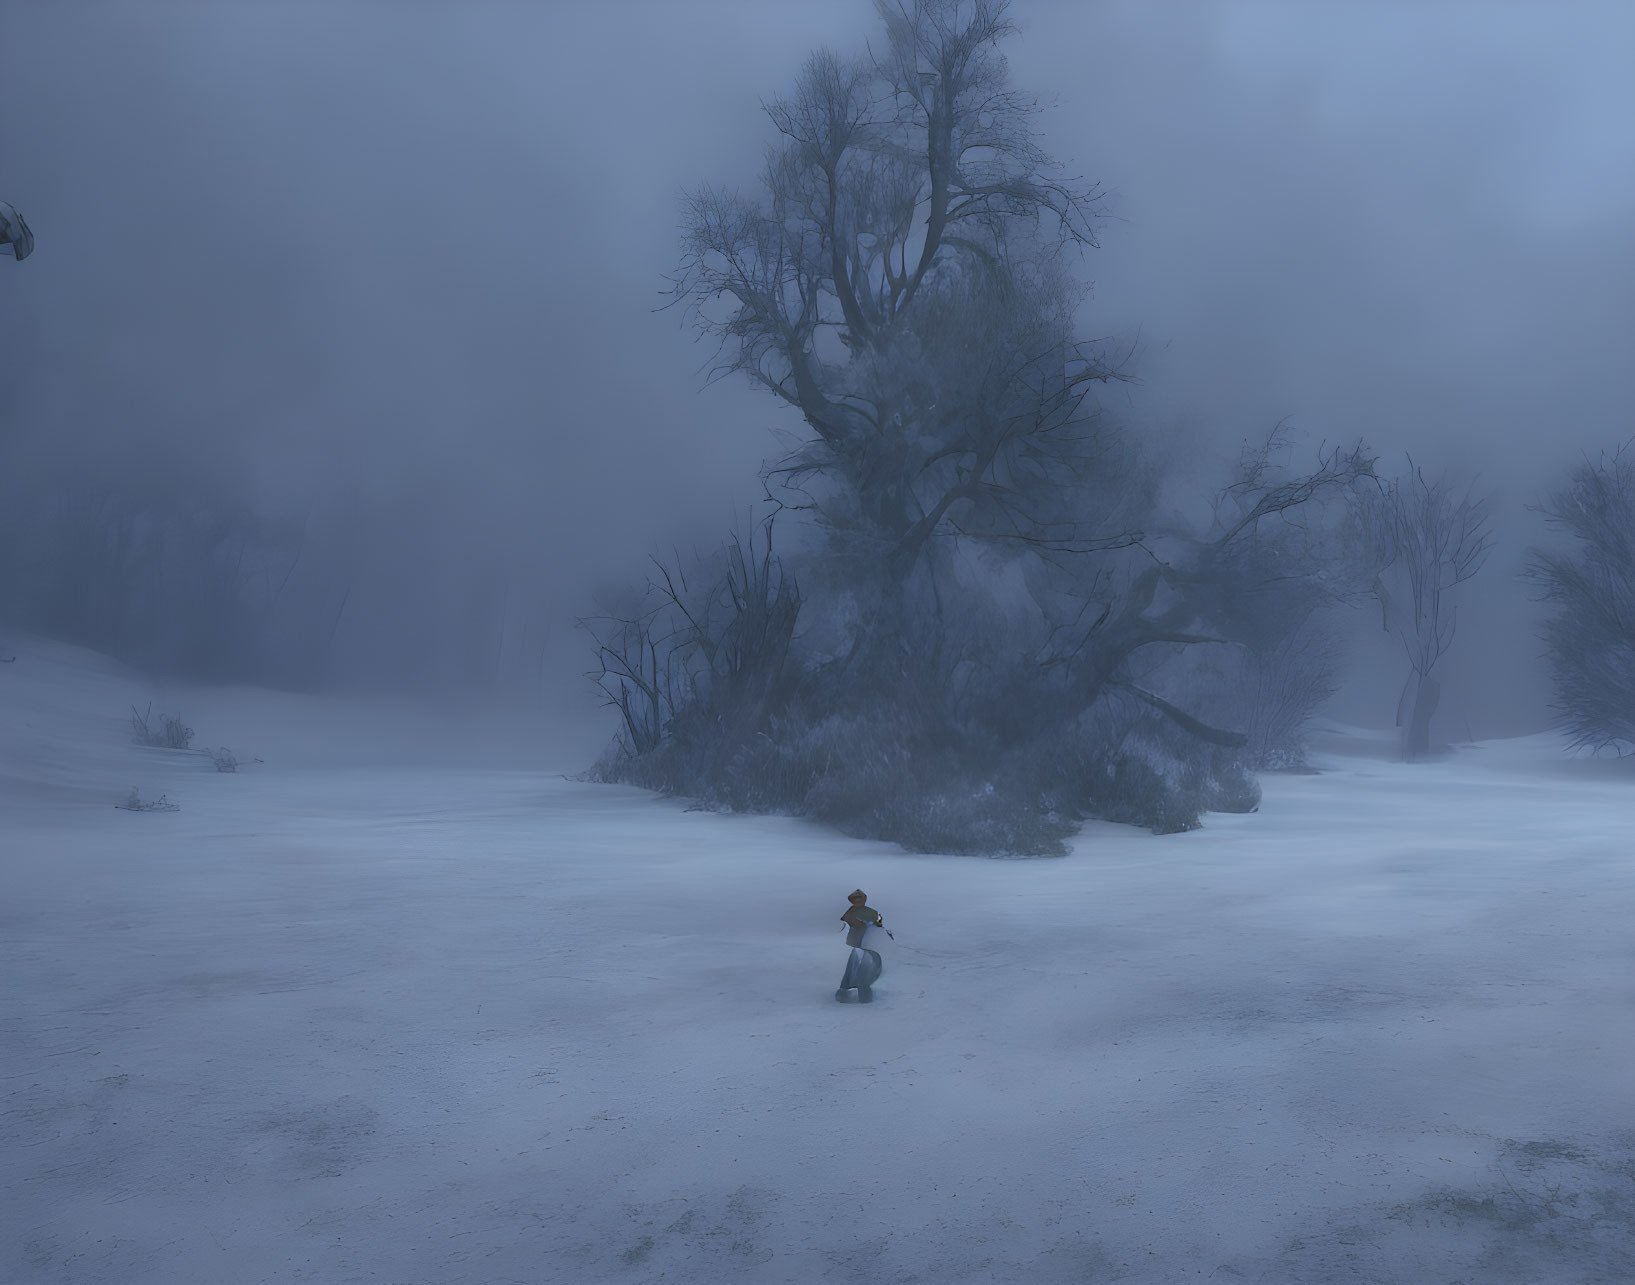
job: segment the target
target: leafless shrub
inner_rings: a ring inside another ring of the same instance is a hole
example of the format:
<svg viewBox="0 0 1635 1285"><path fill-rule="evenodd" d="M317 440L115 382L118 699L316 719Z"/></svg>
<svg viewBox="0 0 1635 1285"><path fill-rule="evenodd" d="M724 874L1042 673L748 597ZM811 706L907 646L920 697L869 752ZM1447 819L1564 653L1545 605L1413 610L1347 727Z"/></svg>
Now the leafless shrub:
<svg viewBox="0 0 1635 1285"><path fill-rule="evenodd" d="M703 726L729 716L751 734L767 721L789 689L789 649L801 603L799 588L773 550L773 523L769 519L745 540L734 534L714 556L689 567L679 560L669 565L657 560L640 600L633 607L580 621L595 640L597 668L587 675L602 690L607 704L619 710L626 750L634 757L650 753L671 733L683 739L714 735ZM672 727L680 715L685 726Z"/></svg>
<svg viewBox="0 0 1635 1285"><path fill-rule="evenodd" d="M171 716L161 715L158 724L151 723L152 714L151 702L145 711L138 712L133 704L131 722L133 742L144 746L180 750L189 749L194 731L185 725L179 715Z"/></svg>
<svg viewBox="0 0 1635 1285"><path fill-rule="evenodd" d="M1206 670L1194 704L1211 713L1219 723L1241 729L1246 739L1243 751L1246 762L1256 770L1297 771L1306 768L1306 727L1323 704L1338 690L1340 649L1330 626L1322 614L1314 613L1284 629L1268 630L1238 646L1220 650Z"/></svg>

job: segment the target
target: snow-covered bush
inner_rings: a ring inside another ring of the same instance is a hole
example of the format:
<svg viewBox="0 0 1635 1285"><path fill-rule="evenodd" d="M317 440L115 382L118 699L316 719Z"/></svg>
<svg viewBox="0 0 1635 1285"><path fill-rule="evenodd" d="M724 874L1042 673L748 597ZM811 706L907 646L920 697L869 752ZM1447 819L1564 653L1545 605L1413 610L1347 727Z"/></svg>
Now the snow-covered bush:
<svg viewBox="0 0 1635 1285"><path fill-rule="evenodd" d="M841 713L814 713L812 704L798 704L754 733L732 738L714 723L716 734L673 737L643 756L612 750L590 773L593 779L625 782L693 798L709 809L806 816L858 837L893 841L912 851L1023 856L1061 855L1084 818L1094 816L1168 833L1196 828L1203 811L1249 811L1259 804L1259 789L1239 752L1201 742L1134 699L1123 698L1063 727L1007 744L991 728L885 702Z"/></svg>

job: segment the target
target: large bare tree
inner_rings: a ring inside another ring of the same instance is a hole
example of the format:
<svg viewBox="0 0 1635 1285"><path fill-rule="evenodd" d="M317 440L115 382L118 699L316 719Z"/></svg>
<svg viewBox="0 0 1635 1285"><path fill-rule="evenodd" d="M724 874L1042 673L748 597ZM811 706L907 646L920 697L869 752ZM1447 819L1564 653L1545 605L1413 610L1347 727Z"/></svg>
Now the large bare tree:
<svg viewBox="0 0 1635 1285"><path fill-rule="evenodd" d="M824 50L808 60L793 94L766 105L780 140L770 151L758 198L701 188L686 204L684 261L674 288L720 345L719 373L740 372L797 410L806 431L768 471L776 490L796 495L883 564L889 591L913 572L934 537L953 531L1073 547L1087 536L1057 495L1094 452L1097 426L1082 410L1086 391L1115 375L1098 346L1073 340L1073 314L1080 296L1062 259L1066 251L1093 245L1094 191L1064 178L1032 137L1035 101L1008 86L999 44L1013 30L1004 0L921 0L878 4L887 38L876 56L850 61Z"/></svg>
<svg viewBox="0 0 1635 1285"><path fill-rule="evenodd" d="M775 510L800 510L801 594L772 559L709 616L672 577L653 582L644 606L590 623L599 647L595 678L620 712L630 761L609 772L742 806L787 808L936 850L1050 850L1088 809L1169 828L1192 824L1206 797L1248 799L1254 790L1235 757L1245 735L1202 717L1167 665L1176 648L1232 646L1256 579L1307 574L1269 555L1272 528L1371 469L1363 450L1326 450L1306 473L1272 467L1269 445L1251 453L1197 529L1159 518L1164 461L1104 410L1098 390L1121 378L1129 356L1079 334L1078 255L1095 246L1096 189L1064 174L1034 139L1035 100L1010 86L1000 45L1013 30L1005 0L879 0L884 37L861 59L820 51L807 61L792 93L765 105L775 136L756 192L699 189L687 197L674 298L718 346L712 375L745 377L787 406L782 450L762 475ZM760 621L745 678L726 680L706 659L740 620Z"/></svg>

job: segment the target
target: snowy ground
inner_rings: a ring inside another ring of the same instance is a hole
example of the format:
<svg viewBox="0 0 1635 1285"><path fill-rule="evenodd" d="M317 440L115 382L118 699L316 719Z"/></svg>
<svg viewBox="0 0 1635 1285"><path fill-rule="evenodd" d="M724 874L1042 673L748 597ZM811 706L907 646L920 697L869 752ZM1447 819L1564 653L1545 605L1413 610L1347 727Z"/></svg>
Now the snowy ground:
<svg viewBox="0 0 1635 1285"><path fill-rule="evenodd" d="M0 679L1 1280L122 1285L248 1285L253 1282L953 1282L1626 1283L1635 1279L1635 777L1630 764L1563 760L1549 738L1483 744L1410 769L1362 735L1333 736L1318 775L1268 777L1262 811L1171 838L1093 824L1065 860L999 861L907 855L786 820L698 814L634 790L573 784L505 754L488 770L439 766L437 756L498 742L368 710L247 692L164 693L210 743L266 760L218 775L205 758L130 746L124 718L154 694L115 665L67 648L20 638ZM883 910L899 944L869 1008L832 1000L845 955L838 918L854 885ZM181 812L135 814L112 807L132 786L179 801Z"/></svg>

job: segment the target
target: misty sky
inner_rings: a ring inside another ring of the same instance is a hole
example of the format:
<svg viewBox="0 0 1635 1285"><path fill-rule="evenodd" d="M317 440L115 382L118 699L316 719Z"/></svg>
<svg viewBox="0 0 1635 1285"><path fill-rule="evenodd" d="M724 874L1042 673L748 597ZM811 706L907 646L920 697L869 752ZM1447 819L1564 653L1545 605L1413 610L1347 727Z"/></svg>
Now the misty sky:
<svg viewBox="0 0 1635 1285"><path fill-rule="evenodd" d="M639 576L648 551L713 541L754 498L780 407L733 382L703 388L704 347L657 305L676 256L677 195L694 182L752 185L769 130L757 103L785 89L814 45L856 50L876 29L866 0L562 4L57 4L12 0L0 44L0 196L25 212L38 238L34 258L0 264L0 459L11 487L104 468L242 495L264 513L325 524L362 586L342 644L359 658L413 646L486 593L513 596L571 683L581 663L570 626L596 588ZM1546 701L1520 563L1538 524L1525 514L1582 454L1616 446L1635 431L1635 8L1627 4L1291 4L1018 3L1022 35L1008 49L1014 80L1054 104L1040 122L1049 148L1109 192L1100 250L1087 257L1086 333L1141 336L1140 384L1128 391L1130 422L1182 428L1224 456L1283 416L1317 440L1369 439L1393 466L1407 448L1431 467L1477 468L1499 495L1501 544L1462 613L1447 710L1482 734L1539 725ZM1371 714L1379 686L1363 685L1350 712Z"/></svg>

